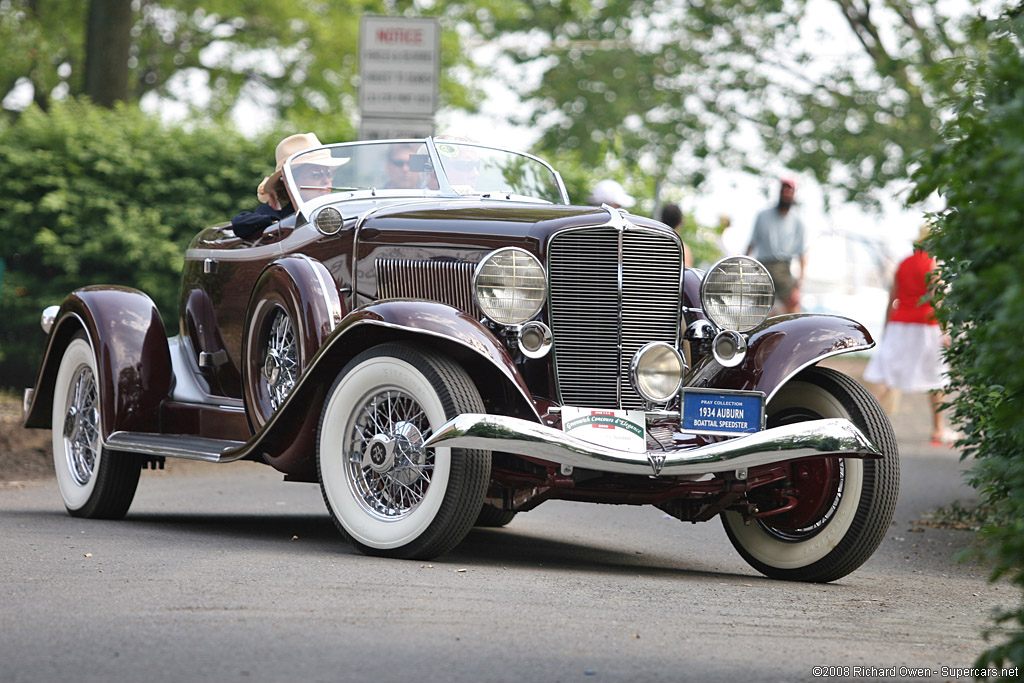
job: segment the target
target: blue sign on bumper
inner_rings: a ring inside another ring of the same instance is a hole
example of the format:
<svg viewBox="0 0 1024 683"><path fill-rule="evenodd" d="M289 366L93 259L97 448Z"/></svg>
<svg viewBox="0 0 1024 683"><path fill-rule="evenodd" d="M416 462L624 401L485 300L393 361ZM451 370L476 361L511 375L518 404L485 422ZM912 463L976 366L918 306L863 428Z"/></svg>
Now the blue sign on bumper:
<svg viewBox="0 0 1024 683"><path fill-rule="evenodd" d="M761 431L765 425L764 401L766 396L761 392L737 392L697 389L683 389L682 430L701 433L734 435Z"/></svg>

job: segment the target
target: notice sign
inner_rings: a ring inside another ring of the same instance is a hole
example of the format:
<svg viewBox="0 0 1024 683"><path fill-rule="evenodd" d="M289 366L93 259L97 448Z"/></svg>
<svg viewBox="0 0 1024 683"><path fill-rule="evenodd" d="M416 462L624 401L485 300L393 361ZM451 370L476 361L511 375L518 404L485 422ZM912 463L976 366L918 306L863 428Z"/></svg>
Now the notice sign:
<svg viewBox="0 0 1024 683"><path fill-rule="evenodd" d="M646 452L646 415L644 411L630 410L626 411L583 408L562 406L563 431L575 437L588 442L630 452Z"/></svg>
<svg viewBox="0 0 1024 683"><path fill-rule="evenodd" d="M410 18L364 15L361 20L360 43L360 108L362 117L384 116L394 118L433 118L436 108L440 58L440 30L438 20L429 18Z"/></svg>
<svg viewBox="0 0 1024 683"><path fill-rule="evenodd" d="M759 392L721 392L710 390L700 390L686 389L683 394L682 428L687 431L721 434L740 434L760 431L764 425L764 394Z"/></svg>

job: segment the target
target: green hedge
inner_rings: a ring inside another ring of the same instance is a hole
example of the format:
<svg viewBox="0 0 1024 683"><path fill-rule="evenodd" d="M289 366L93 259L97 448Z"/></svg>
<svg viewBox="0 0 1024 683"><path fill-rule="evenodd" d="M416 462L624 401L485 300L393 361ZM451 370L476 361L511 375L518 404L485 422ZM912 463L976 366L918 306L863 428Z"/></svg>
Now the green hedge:
<svg viewBox="0 0 1024 683"><path fill-rule="evenodd" d="M217 124L191 128L163 125L157 118L128 107L106 110L81 101L56 103L48 113L31 108L12 123L0 123L0 255L6 266L0 289L0 385L14 388L32 385L45 341L38 323L42 308L60 302L69 291L88 284L119 284L135 287L149 294L159 307L170 335L177 331L177 300L183 252L192 236L201 228L230 219L239 210L256 206L255 187L272 167L275 136L249 141L233 130Z"/></svg>
<svg viewBox="0 0 1024 683"><path fill-rule="evenodd" d="M1009 578L1017 587L1024 587L1024 375L1024 53L1024 20L1013 18L975 26L989 39L987 55L947 63L953 81L953 118L943 127L944 144L933 151L916 176L918 199L937 191L946 200L948 208L936 216L939 229L928 242L933 254L942 261L941 276L946 286L938 295L938 315L951 332L953 341L948 353L956 400L952 407L954 423L964 432L964 457L972 457L971 483L1007 524L984 528L985 552L994 565L992 579ZM1024 665L1024 608L1020 604L998 616L992 633L993 645L978 662L979 666Z"/></svg>

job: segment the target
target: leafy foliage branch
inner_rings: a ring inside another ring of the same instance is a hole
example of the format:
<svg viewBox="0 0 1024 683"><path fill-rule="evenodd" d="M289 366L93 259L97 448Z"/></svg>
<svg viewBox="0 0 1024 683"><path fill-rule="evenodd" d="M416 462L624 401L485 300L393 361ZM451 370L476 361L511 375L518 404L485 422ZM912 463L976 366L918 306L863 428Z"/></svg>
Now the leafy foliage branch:
<svg viewBox="0 0 1024 683"><path fill-rule="evenodd" d="M916 200L938 191L950 207L936 217L939 228L930 239L931 252L941 260L941 278L945 285L937 294L939 319L953 333L947 356L951 366L952 390L958 393L951 419L966 434L962 442L965 457L974 458L970 482L1005 523L986 527L981 531L993 569L991 580L1006 578L1024 590L1024 421L1020 406L1024 404L1024 359L1019 346L1024 333L1024 287L1019 274L1024 271L1024 149L1024 20L1020 10L1000 20L975 24L973 38L987 45L986 53L946 63L957 94L949 103L955 115L942 127L942 142L925 158L916 176ZM1024 603L997 616L996 644L979 659L979 666L1024 665Z"/></svg>

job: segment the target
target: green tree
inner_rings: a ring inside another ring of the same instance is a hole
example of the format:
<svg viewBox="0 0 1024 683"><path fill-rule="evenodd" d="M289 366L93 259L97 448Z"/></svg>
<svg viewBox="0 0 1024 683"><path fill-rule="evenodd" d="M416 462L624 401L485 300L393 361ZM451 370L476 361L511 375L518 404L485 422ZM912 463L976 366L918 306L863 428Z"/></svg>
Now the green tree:
<svg viewBox="0 0 1024 683"><path fill-rule="evenodd" d="M1024 331L1024 233L1020 227L1024 218L1024 47L1024 5L1007 18L975 25L975 37L987 45L985 55L947 62L957 95L949 104L955 115L942 127L942 142L926 157L917 175L916 199L922 199L936 191L944 197L949 207L937 216L939 229L930 240L929 249L940 259L942 286L937 293L937 315L950 331L953 341L946 354L951 366L952 389L958 396L952 407L952 419L965 435L962 444L965 457L972 456L971 483L1004 523L982 529L987 555L993 564L992 580L1006 577L1019 588L1024 588L1024 417L1024 359L1019 348ZM997 617L997 623L1005 625L994 646L979 659L978 666L1024 665L1024 605L1020 604Z"/></svg>
<svg viewBox="0 0 1024 683"><path fill-rule="evenodd" d="M970 37L958 29L958 19L944 14L939 0L832 0L828 2L791 1L701 0L681 4L662 0L566 0L548 3L513 3L491 23L493 38L530 26L506 51L519 63L536 65L543 72L539 83L522 94L533 111L527 122L544 130L538 148L550 156L578 149L584 162L594 166L625 159L675 183L697 184L713 164L756 171L779 164L810 173L848 198L871 203L873 191L909 175L914 155L937 141L938 101L946 86L937 62L970 49ZM854 36L857 52L823 57L822 45L837 45Z"/></svg>
<svg viewBox="0 0 1024 683"><path fill-rule="evenodd" d="M0 101L12 106L8 96L18 88L30 91L34 102L45 111L53 100L86 93L105 106L116 100L135 102L150 94L194 104L195 82L209 89L210 101L201 114L218 119L246 98L273 114L308 127L328 117L336 119L334 126L351 132L357 101L359 20L363 13L439 17L443 25L441 101L448 106L474 108L481 94L472 84L477 74L466 55L457 26L478 22L476 10L498 2L489 0L470 7L417 0L373 0L324 2L315 0L136 0L128 22L123 15L129 0L0 0ZM106 94L103 74L126 80L126 96ZM127 57L106 53L114 41L129 39ZM87 24L95 35L87 46Z"/></svg>

